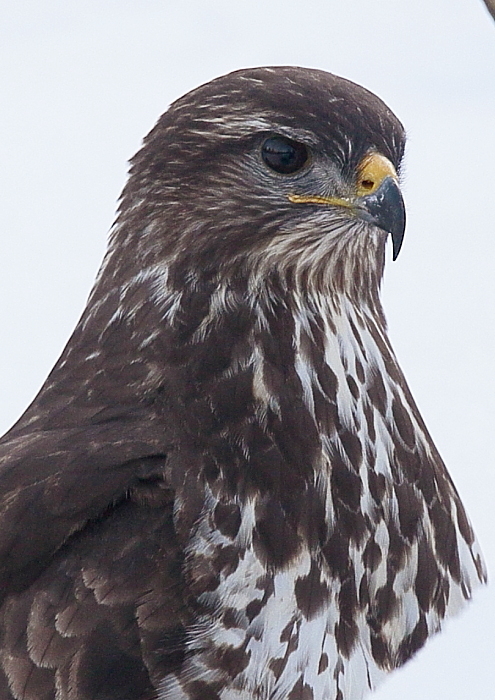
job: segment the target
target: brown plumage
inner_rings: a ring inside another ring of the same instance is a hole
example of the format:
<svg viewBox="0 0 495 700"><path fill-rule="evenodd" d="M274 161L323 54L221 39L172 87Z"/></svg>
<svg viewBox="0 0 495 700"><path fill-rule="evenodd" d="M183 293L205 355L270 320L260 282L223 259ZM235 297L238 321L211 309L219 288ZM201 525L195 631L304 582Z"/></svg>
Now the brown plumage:
<svg viewBox="0 0 495 700"><path fill-rule="evenodd" d="M387 672L408 660L485 578L482 561L461 502L417 410L389 344L379 294L388 232L398 255L405 219L397 178L404 149L403 126L378 98L357 85L323 72L296 68L262 68L236 72L201 87L174 103L161 118L134 159L107 254L82 319L35 401L0 443L0 577L1 587L0 700L359 700Z"/></svg>

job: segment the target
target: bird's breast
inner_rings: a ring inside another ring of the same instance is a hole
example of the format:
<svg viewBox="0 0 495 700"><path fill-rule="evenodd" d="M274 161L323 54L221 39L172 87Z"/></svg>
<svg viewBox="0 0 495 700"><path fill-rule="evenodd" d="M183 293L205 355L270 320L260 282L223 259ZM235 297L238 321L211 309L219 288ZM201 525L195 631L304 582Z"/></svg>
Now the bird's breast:
<svg viewBox="0 0 495 700"><path fill-rule="evenodd" d="M290 564L276 571L259 557L251 541L237 543L235 556L225 553L232 545L213 531L207 537L204 529L191 544L190 565L199 564L197 584L206 571L205 559L230 561L220 570L214 588L210 571L207 575L209 589L197 597L204 612L198 619L194 629L190 631L189 656L179 676L165 680L163 698L176 697L190 698L192 678L209 686L221 700L285 700L290 697L317 700L330 700L342 698L360 699L382 672L378 669L366 644L354 644L356 633L364 633L367 626L364 610L346 619L346 583L334 577L320 554L303 545ZM251 513L245 513L242 520L251 520ZM251 504L245 509L253 511L255 507Z"/></svg>
<svg viewBox="0 0 495 700"><path fill-rule="evenodd" d="M261 335L250 360L243 365L253 384L244 408L236 412L231 424L223 423L214 440L207 441L210 459L219 465L211 482L205 483L203 507L190 533L185 560L186 579L198 609L195 623L188 631L188 653L180 671L164 679L162 699L261 700L359 700L389 671L407 661L440 626L443 619L460 608L483 572L467 534L461 534L452 514L461 506L409 394L382 327L370 317L353 310L331 316L322 308L318 327L300 311L279 325L287 336L285 361Z"/></svg>

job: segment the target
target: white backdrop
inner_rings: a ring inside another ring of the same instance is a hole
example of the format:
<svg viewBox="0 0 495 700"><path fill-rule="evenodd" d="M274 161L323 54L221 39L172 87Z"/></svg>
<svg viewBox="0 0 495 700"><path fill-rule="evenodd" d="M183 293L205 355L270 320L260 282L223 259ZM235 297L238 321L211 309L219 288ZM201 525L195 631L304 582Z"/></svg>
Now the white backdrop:
<svg viewBox="0 0 495 700"><path fill-rule="evenodd" d="M389 260L384 286L384 298L392 340L417 402L469 510L490 568L495 572L495 400L494 359L495 341L495 24L479 0L174 0L0 0L0 151L0 428L5 431L27 406L59 355L83 307L102 256L129 158L138 149L141 139L172 100L201 83L234 69L256 65L290 64L326 69L360 83L380 95L404 122L409 134L405 187L409 217L404 246L396 264ZM403 671L395 673L376 695L377 700L492 700L495 696L495 592L490 587Z"/></svg>

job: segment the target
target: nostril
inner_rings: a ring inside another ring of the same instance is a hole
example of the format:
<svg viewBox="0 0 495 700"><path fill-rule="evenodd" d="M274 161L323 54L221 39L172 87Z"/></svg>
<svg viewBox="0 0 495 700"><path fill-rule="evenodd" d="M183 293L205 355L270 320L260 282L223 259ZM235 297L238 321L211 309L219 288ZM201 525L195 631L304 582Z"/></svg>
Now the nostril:
<svg viewBox="0 0 495 700"><path fill-rule="evenodd" d="M373 189L375 185L374 181L369 179L366 179L361 181L361 187L366 190L371 190Z"/></svg>

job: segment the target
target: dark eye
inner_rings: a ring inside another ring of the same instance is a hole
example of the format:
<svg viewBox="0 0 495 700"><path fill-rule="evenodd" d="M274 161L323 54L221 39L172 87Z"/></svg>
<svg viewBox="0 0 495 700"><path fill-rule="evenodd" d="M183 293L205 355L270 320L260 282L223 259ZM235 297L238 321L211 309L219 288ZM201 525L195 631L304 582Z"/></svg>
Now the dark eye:
<svg viewBox="0 0 495 700"><path fill-rule="evenodd" d="M282 136L274 136L265 140L262 146L261 153L263 160L267 166L276 172L282 174L293 174L302 168L308 160L308 151L305 145Z"/></svg>

